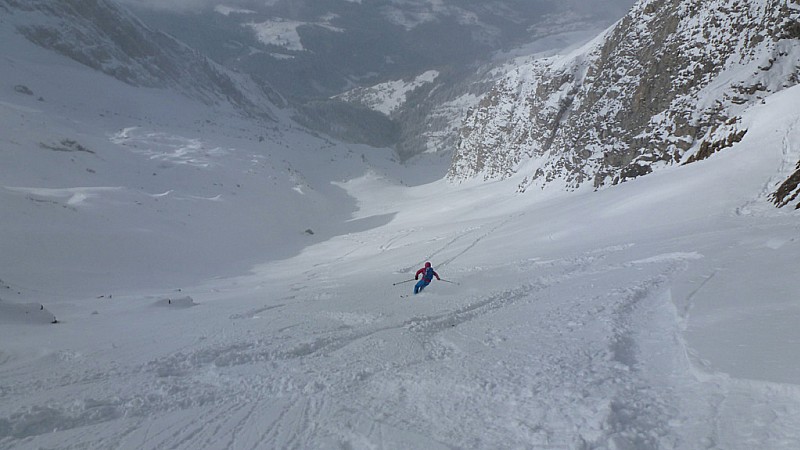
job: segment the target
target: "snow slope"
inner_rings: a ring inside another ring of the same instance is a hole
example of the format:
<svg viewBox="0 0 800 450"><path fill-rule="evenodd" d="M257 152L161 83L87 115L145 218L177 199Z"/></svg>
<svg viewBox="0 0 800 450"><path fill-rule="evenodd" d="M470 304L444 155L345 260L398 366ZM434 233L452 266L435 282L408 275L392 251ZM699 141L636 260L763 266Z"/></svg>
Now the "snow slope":
<svg viewBox="0 0 800 450"><path fill-rule="evenodd" d="M765 198L800 156L800 88L787 89L742 115L748 134L727 151L691 165L670 168L607 190L546 197L511 195L506 181L454 187L444 181L405 187L386 159L357 155L332 144L329 165L314 172L320 141L290 130L268 138L268 150L282 142L289 150L260 156L246 123L218 114L211 124L176 114L189 106L174 98L174 110L132 112L149 104L146 95L120 109L130 115L98 115L99 104L67 114L57 100L73 94L38 81L36 66L23 80L44 102L3 86L2 122L15 132L2 138L2 302L43 302L60 324L2 323L0 336L0 448L647 448L792 449L800 447L800 375L796 367L800 281L794 274L800 252L798 213L773 209ZM447 282L434 281L420 296L408 296L414 271L428 259ZM290 212L293 205L300 216L252 229L253 224L272 219L257 208ZM298 226L311 223L328 233L309 243ZM91 81L123 97L126 88L97 78ZM62 61L65 75L82 70ZM7 81L17 63L2 68ZM138 262L139 252L157 257Z"/></svg>
<svg viewBox="0 0 800 450"><path fill-rule="evenodd" d="M33 45L8 28L0 27L0 37L6 44L0 66L0 108L2 169L0 173L0 207L3 231L0 241L0 278L21 288L35 287L44 294L106 294L119 288L140 286L145 275L149 286L178 287L211 277L241 273L259 261L290 256L308 244L360 226L344 222L357 205L331 181L362 173L371 157L384 161L390 152L355 146L343 146L302 132L276 109L275 120L245 119L233 106L222 104L214 108L170 90L133 87Z"/></svg>
<svg viewBox="0 0 800 450"><path fill-rule="evenodd" d="M520 177L489 183L418 182L445 167L431 166L432 156L406 168L395 165L387 151L344 145L304 132L279 114L268 123L247 119L224 105L215 108L166 90L133 87L43 50L0 26L3 50L0 67L0 394L0 449L57 448L295 448L800 449L800 373L797 362L800 281L795 275L800 249L798 212L774 209L767 198L800 159L800 86L787 89L742 113L741 126L749 132L728 149L691 165L677 166L598 192L511 195ZM430 260L442 278L417 296L410 295L413 273Z"/></svg>

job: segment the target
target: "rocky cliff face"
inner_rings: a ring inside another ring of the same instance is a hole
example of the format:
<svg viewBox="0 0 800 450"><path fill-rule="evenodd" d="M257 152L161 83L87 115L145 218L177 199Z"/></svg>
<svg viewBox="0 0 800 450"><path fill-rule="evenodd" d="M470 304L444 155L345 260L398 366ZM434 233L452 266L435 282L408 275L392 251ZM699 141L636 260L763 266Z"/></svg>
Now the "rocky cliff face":
<svg viewBox="0 0 800 450"><path fill-rule="evenodd" d="M650 173L660 167L703 159L741 139L746 131L738 126L737 117L747 107L775 92L798 83L800 72L800 0L642 0L615 26L574 54L550 59L524 61L496 85L466 117L448 177L456 181L477 177L485 179L505 178L518 173L525 176L519 188L555 186L569 190L607 186Z"/></svg>
<svg viewBox="0 0 800 450"><path fill-rule="evenodd" d="M7 26L12 26L29 40L42 47L56 51L78 62L135 86L174 89L207 104L229 103L241 110L264 117L271 117L270 105L281 100L269 87L256 85L251 79L229 72L192 49L165 34L151 30L124 9L107 0L0 0L0 8L5 16L2 21Z"/></svg>

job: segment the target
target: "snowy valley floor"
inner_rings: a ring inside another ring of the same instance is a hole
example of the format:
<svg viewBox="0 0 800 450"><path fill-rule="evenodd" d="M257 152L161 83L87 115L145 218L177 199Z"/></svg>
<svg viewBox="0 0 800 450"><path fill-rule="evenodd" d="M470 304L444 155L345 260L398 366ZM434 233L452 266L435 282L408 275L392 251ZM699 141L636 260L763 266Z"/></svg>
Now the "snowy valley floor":
<svg viewBox="0 0 800 450"><path fill-rule="evenodd" d="M800 228L797 213L773 210L765 201L770 175L797 156L797 116L786 115L800 94L796 88L752 122L743 143L709 161L671 169L610 189L545 199L508 194L509 184L455 187L440 183L408 188L372 174L341 184L361 204L357 220L386 224L323 241L290 258L261 265L244 276L220 278L176 292L143 290L114 293L112 298L53 299L46 307L61 320L57 325L2 323L0 355L0 448L336 448L751 449L800 449L800 370L797 363L800 280L797 276ZM413 283L402 284L428 259L447 282L434 282L419 296L409 296Z"/></svg>

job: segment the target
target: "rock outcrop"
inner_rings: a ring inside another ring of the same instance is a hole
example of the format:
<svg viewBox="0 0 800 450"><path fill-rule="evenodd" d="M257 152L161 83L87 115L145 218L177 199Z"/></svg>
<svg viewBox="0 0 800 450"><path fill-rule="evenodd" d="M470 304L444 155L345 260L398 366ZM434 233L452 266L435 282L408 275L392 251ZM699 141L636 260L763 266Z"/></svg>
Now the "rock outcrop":
<svg viewBox="0 0 800 450"><path fill-rule="evenodd" d="M506 75L465 119L448 177L456 181L474 178L497 179L519 174L522 179L518 189L557 187L563 189L600 188L650 173L660 167L700 160L741 140L746 132L736 119L742 111L775 92L797 84L800 73L800 0L642 0L616 25L572 55L522 62L513 72Z"/></svg>

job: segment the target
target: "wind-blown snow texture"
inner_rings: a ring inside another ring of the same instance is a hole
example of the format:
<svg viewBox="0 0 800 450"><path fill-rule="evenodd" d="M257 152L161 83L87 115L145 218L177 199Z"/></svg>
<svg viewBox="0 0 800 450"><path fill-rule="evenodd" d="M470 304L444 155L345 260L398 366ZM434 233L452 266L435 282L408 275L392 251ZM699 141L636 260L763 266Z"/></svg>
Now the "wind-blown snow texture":
<svg viewBox="0 0 800 450"><path fill-rule="evenodd" d="M494 183L421 182L435 166L396 166L389 151L341 144L307 134L276 112L273 122L244 118L231 105L210 109L202 101L161 89L135 88L28 42L0 14L0 124L0 415L0 448L301 448L800 449L800 379L796 351L800 336L798 211L774 208L768 195L793 172L800 153L800 87L790 87L740 111L737 124L748 132L719 154L597 192L514 195L523 173ZM408 297L414 272L429 259L445 282L434 281L421 295Z"/></svg>
<svg viewBox="0 0 800 450"><path fill-rule="evenodd" d="M700 2L688 0L642 0L619 23L575 54L523 63L496 86L466 118L449 176L453 179L480 177L485 179L502 178L518 172L528 175L519 188L559 186L571 190L586 186L596 188L647 174L660 167L690 160L698 147L719 148L718 142L746 131L736 122L741 111L771 94L797 83L800 60L800 37L797 32L800 4L795 0L717 0Z"/></svg>

